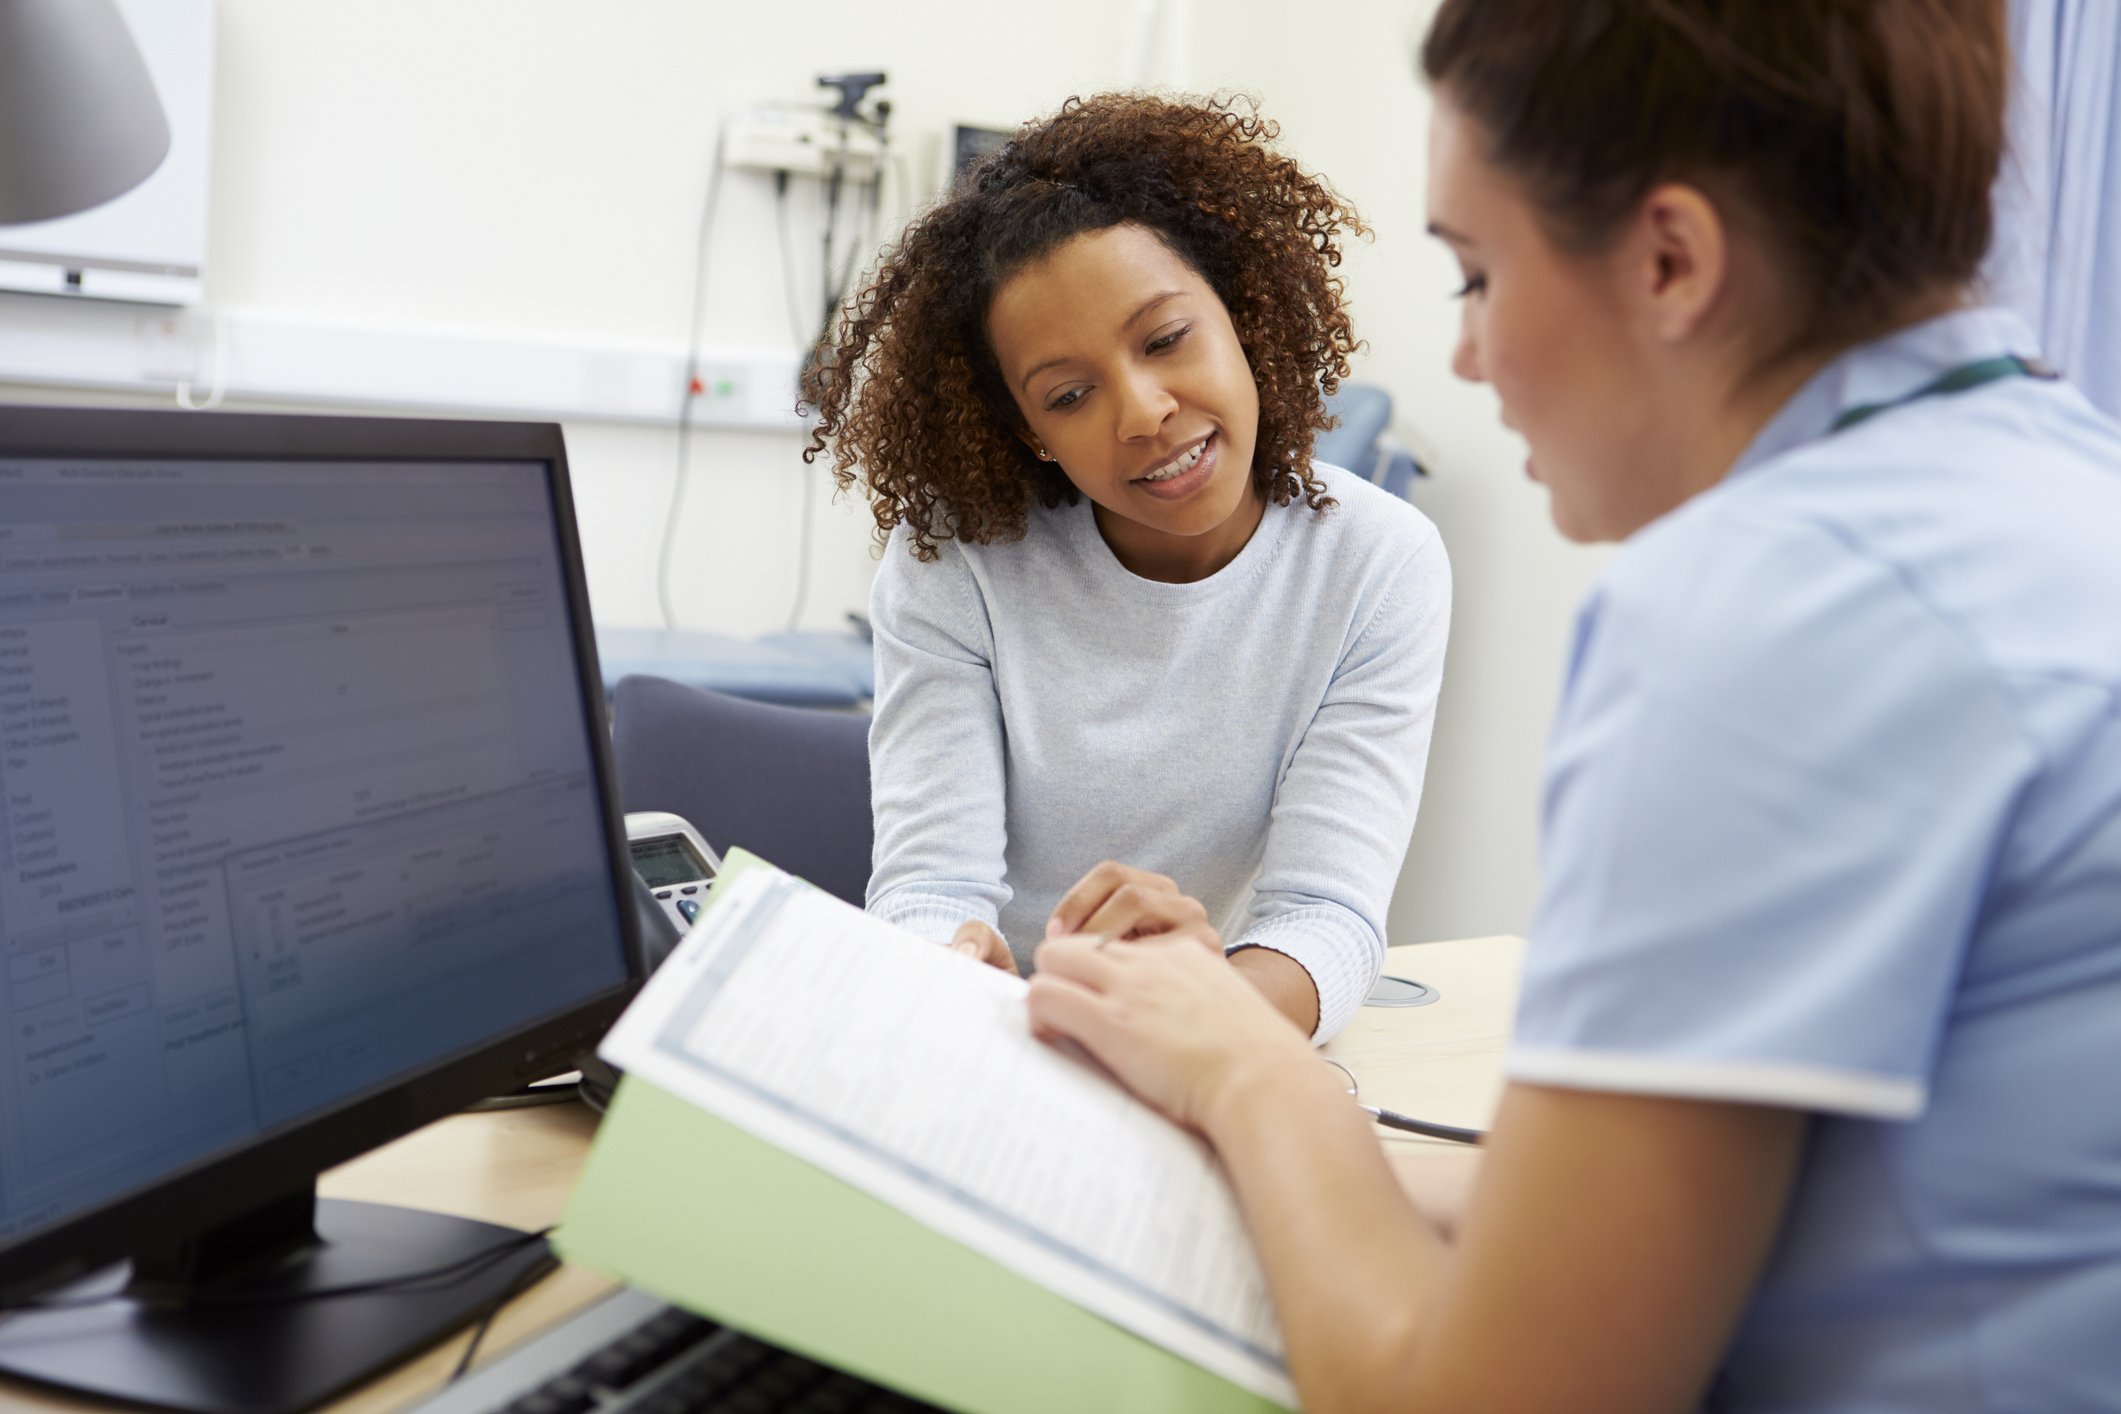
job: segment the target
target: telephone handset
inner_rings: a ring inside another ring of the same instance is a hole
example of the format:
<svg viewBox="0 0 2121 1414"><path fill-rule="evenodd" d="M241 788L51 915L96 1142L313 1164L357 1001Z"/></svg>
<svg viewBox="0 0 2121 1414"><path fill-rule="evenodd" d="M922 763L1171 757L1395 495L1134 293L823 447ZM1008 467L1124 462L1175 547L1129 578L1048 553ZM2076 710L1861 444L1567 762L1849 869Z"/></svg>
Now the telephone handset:
<svg viewBox="0 0 2121 1414"><path fill-rule="evenodd" d="M624 817L634 875L634 897L641 924L644 970L651 973L664 961L697 916L721 864L720 858L699 833L680 816L663 812L633 812ZM618 1071L592 1054L581 1061L579 1093L584 1102L601 1114L607 1107L618 1083Z"/></svg>
<svg viewBox="0 0 2121 1414"><path fill-rule="evenodd" d="M680 933L687 931L698 915L722 861L693 826L680 816L664 812L633 812L624 817L633 868Z"/></svg>

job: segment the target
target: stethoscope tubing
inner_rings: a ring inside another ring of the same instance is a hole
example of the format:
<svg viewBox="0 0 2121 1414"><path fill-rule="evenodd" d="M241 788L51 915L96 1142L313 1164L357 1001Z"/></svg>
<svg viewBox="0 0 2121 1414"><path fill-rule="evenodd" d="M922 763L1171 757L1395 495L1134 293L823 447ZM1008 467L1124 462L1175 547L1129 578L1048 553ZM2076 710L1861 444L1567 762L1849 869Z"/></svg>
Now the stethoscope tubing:
<svg viewBox="0 0 2121 1414"><path fill-rule="evenodd" d="M1427 1137L1477 1146L1484 1142L1486 1131L1452 1126L1421 1120L1363 1103L1359 1099L1358 1084L1352 1072L1343 1064L1329 1057L1320 1058L1347 1077L1347 1093L1357 1101L1358 1107L1371 1116L1376 1123L1388 1128Z"/></svg>

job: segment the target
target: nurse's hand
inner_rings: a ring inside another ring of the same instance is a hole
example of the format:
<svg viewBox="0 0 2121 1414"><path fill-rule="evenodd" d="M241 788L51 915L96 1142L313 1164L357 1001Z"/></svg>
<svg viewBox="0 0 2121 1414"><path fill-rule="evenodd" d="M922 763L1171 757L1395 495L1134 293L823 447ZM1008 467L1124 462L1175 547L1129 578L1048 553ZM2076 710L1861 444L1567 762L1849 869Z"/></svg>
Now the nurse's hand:
<svg viewBox="0 0 2121 1414"><path fill-rule="evenodd" d="M1097 865L1072 887L1055 908L1046 925L1047 938L1081 934L1094 934L1124 940L1183 931L1219 956L1223 948L1217 931L1208 925L1205 909L1196 899L1182 893L1172 878L1109 860Z"/></svg>
<svg viewBox="0 0 2121 1414"><path fill-rule="evenodd" d="M1046 927L1047 938L1079 934L1095 934L1130 942L1152 936L1192 938L1216 956L1223 956L1223 942L1199 901L1182 893L1171 878L1108 860L1089 871L1057 905ZM1255 946L1228 955L1229 963L1308 1036L1317 1028L1321 1002L1314 982L1300 962L1270 949Z"/></svg>
<svg viewBox="0 0 2121 1414"><path fill-rule="evenodd" d="M990 925L978 920L968 920L957 928L950 945L952 950L1015 975L1018 971L1012 954L1005 940Z"/></svg>
<svg viewBox="0 0 2121 1414"><path fill-rule="evenodd" d="M1050 939L1040 945L1027 1003L1034 1032L1048 1039L1064 1037L1082 1045L1135 1093L1179 1123L1212 1135L1218 1113L1262 1080L1323 1070L1304 1036L1239 971L1223 961L1214 931L1202 924L1122 945L1086 935Z"/></svg>

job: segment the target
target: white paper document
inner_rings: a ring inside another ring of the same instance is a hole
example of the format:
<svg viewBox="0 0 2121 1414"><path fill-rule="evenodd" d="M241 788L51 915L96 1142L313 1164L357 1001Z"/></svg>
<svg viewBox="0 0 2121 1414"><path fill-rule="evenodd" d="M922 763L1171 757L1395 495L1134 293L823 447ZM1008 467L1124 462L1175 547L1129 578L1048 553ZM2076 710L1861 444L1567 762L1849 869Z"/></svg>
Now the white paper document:
<svg viewBox="0 0 2121 1414"><path fill-rule="evenodd" d="M1225 1176L1205 1145L1131 1096L1104 1073L1030 1036L1021 980L892 927L775 870L755 869L735 877L605 1039L603 1058L858 1187L1035 1282L1254 1393L1296 1408L1269 1293Z"/></svg>

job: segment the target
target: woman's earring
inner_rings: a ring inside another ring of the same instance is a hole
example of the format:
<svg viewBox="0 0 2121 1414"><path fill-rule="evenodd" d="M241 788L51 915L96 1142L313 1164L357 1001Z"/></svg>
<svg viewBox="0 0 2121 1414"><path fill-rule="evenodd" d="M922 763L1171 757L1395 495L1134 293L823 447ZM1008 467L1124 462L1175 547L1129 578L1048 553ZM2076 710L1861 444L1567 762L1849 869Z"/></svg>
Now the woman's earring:
<svg viewBox="0 0 2121 1414"><path fill-rule="evenodd" d="M1041 461L1052 462L1054 459L1051 453L1042 446L1035 449L1035 454Z"/></svg>

